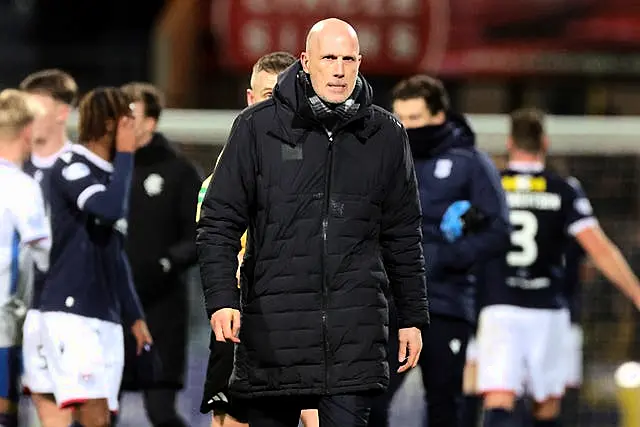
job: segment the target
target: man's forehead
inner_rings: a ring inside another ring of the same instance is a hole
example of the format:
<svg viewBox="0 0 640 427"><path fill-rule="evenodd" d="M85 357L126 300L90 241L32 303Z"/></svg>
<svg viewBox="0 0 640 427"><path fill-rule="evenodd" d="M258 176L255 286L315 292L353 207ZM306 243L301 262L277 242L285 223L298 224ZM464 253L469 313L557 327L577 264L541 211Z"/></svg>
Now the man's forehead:
<svg viewBox="0 0 640 427"><path fill-rule="evenodd" d="M426 100L422 97L416 96L417 97L405 98L397 99L393 100L393 106L401 106L417 108L427 108Z"/></svg>
<svg viewBox="0 0 640 427"><path fill-rule="evenodd" d="M353 51L357 51L359 48L358 43L358 39L351 37L347 34L341 34L339 35L334 34L321 37L316 37L314 42L316 43L311 43L312 47L315 44L315 47L319 49L340 49Z"/></svg>
<svg viewBox="0 0 640 427"><path fill-rule="evenodd" d="M34 99L40 102L46 102L55 103L57 102L53 96L51 94L44 91L30 91L32 92L27 92L27 95L32 99Z"/></svg>

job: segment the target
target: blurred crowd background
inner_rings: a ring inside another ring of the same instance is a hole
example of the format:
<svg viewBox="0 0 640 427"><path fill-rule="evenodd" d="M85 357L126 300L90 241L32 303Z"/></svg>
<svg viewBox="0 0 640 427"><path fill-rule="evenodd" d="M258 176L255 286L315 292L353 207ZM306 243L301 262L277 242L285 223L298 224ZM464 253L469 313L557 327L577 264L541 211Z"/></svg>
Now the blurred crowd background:
<svg viewBox="0 0 640 427"><path fill-rule="evenodd" d="M83 93L96 86L117 85L132 81L151 81L166 93L168 108L208 109L239 109L245 107L245 92L253 63L261 54L283 49L297 55L304 48L304 36L313 22L332 15L346 19L358 30L364 57L362 71L373 86L377 103L388 108L389 89L400 79L419 72L434 74L446 83L454 109L468 114L502 114L523 106L536 106L553 115L591 116L640 115L640 1L634 0L133 0L0 0L0 88L15 87L22 78L37 69L56 67L73 74ZM620 362L640 356L639 316L630 305L599 276L593 274L583 285L585 341L585 386L580 406L582 426L614 426L616 411L612 371ZM637 273L640 269L639 183L640 157L633 153L615 153L615 138L605 140L602 153L581 153L579 139L561 151L571 154L552 157L553 166L580 178L607 233L621 246ZM192 319L188 384L181 399L181 409L194 426L206 426L209 418L197 414L206 361L209 332L196 273L192 276ZM420 391L410 380L393 413L403 427L420 425ZM209 173L224 140L212 138L210 146L175 140L205 175ZM133 395L124 400L121 425L141 427L147 425L138 397Z"/></svg>

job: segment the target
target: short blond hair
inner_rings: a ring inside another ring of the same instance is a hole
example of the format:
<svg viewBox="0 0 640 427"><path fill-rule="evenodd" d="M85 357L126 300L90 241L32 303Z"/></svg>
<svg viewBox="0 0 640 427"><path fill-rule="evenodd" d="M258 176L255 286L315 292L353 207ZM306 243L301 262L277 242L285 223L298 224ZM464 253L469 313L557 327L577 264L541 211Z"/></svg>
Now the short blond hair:
<svg viewBox="0 0 640 427"><path fill-rule="evenodd" d="M252 68L252 74L250 78L250 84L253 89L254 85L254 81L256 76L259 72L264 71L270 74L280 74L295 62L296 58L290 53L281 51L266 54L259 58Z"/></svg>
<svg viewBox="0 0 640 427"><path fill-rule="evenodd" d="M31 100L27 93L14 89L7 89L0 92L0 135L5 138L14 138L36 119L42 112L38 104Z"/></svg>
<svg viewBox="0 0 640 427"><path fill-rule="evenodd" d="M73 107L77 104L78 88L77 84L71 75L59 69L44 69L31 74L24 79L19 86L20 90L30 93L34 93L47 95L58 101Z"/></svg>

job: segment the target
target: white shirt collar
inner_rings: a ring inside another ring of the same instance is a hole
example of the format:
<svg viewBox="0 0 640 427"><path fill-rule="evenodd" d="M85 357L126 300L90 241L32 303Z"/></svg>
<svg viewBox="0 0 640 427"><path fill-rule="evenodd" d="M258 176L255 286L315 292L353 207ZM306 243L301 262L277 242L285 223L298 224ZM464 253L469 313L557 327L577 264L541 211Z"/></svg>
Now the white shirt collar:
<svg viewBox="0 0 640 427"><path fill-rule="evenodd" d="M39 156L35 154L31 154L31 161L34 166L40 169L46 169L51 168L60 155L67 151L71 149L72 141L67 140L63 146L56 152L48 156Z"/></svg>
<svg viewBox="0 0 640 427"><path fill-rule="evenodd" d="M91 151L83 145L79 144L72 144L71 148L74 152L83 156L87 158L91 163L109 173L113 172L113 165L109 162L100 157Z"/></svg>
<svg viewBox="0 0 640 427"><path fill-rule="evenodd" d="M538 173L544 170L545 166L542 162L534 161L510 161L508 164L508 168L517 172L530 173Z"/></svg>
<svg viewBox="0 0 640 427"><path fill-rule="evenodd" d="M3 166L11 168L20 169L20 166L17 164L4 158L0 158L0 166Z"/></svg>

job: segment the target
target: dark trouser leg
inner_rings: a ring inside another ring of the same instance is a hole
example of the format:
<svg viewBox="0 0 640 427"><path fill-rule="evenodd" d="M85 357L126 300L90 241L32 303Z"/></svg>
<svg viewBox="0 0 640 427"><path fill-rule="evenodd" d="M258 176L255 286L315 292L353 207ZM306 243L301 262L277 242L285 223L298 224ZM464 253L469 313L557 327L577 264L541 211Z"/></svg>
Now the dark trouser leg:
<svg viewBox="0 0 640 427"><path fill-rule="evenodd" d="M322 397L319 401L318 407L320 427L366 427L369 418L371 407L374 401L374 397L366 394L344 394Z"/></svg>
<svg viewBox="0 0 640 427"><path fill-rule="evenodd" d="M494 408L496 409L485 410L483 418L483 427L519 427L518 423L514 419L512 411L508 411L504 409Z"/></svg>
<svg viewBox="0 0 640 427"><path fill-rule="evenodd" d="M561 410L561 414L562 424L567 427L575 427L579 425L579 415L580 393L580 388L568 388L563 398Z"/></svg>
<svg viewBox="0 0 640 427"><path fill-rule="evenodd" d="M479 395L465 395L463 398L463 402L461 410L461 420L460 427L478 427L480 419L480 415L482 410L482 397Z"/></svg>
<svg viewBox="0 0 640 427"><path fill-rule="evenodd" d="M470 325L462 320L433 315L430 326L423 331L423 342L424 346L419 360L427 401L428 427L445 427L458 426L460 422L459 418L461 402L463 395L462 391L463 373L466 356L466 348L472 331Z"/></svg>
<svg viewBox="0 0 640 427"><path fill-rule="evenodd" d="M373 405L371 409L368 423L368 427L387 427L389 424L389 411L392 400L398 390L402 385L405 377L405 373L401 374L396 373L399 367L398 356L399 347L398 338L398 332L396 322L396 311L391 300L389 303L389 324L388 360L390 371L390 382L387 391L375 397L373 401Z"/></svg>
<svg viewBox="0 0 640 427"><path fill-rule="evenodd" d="M524 427L533 427L533 407L532 409L533 402L529 398L525 397L521 397L516 400L515 406L513 412L514 421L518 423L519 426Z"/></svg>
<svg viewBox="0 0 640 427"><path fill-rule="evenodd" d="M177 390L171 389L151 389L144 391L143 395L145 408L149 419L151 423L154 427L187 427L186 423L180 416L177 411L176 404Z"/></svg>
<svg viewBox="0 0 640 427"><path fill-rule="evenodd" d="M386 392L372 399L373 405L371 408L369 419L367 426L370 427L385 427L389 426L389 411L393 397L394 397L398 390L402 386L405 376L404 374L397 374L397 367L391 370L389 387Z"/></svg>
<svg viewBox="0 0 640 427"><path fill-rule="evenodd" d="M295 399L285 398L265 398L263 399L255 399L243 401L243 406L246 411L249 427L298 427L301 410L300 402Z"/></svg>
<svg viewBox="0 0 640 427"><path fill-rule="evenodd" d="M18 427L18 419L17 414L0 414L0 427Z"/></svg>

